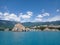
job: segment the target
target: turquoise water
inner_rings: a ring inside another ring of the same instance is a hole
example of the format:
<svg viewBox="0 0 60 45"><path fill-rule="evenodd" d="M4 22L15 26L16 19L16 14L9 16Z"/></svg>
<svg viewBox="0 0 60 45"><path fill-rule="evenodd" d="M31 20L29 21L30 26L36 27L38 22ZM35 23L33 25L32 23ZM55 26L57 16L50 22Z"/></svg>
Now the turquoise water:
<svg viewBox="0 0 60 45"><path fill-rule="evenodd" d="M54 32L50 31L50 32L47 31L43 32L45 31L41 31L39 32L0 32L0 45L60 45L60 32Z"/></svg>

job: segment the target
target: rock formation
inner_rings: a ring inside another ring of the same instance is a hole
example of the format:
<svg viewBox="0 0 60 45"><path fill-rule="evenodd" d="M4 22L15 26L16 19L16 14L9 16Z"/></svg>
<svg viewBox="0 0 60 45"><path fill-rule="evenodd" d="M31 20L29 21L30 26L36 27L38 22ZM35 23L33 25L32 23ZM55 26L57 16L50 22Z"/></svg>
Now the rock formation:
<svg viewBox="0 0 60 45"><path fill-rule="evenodd" d="M12 31L25 31L25 28L22 24L18 23L16 25L15 23L14 29L13 27Z"/></svg>

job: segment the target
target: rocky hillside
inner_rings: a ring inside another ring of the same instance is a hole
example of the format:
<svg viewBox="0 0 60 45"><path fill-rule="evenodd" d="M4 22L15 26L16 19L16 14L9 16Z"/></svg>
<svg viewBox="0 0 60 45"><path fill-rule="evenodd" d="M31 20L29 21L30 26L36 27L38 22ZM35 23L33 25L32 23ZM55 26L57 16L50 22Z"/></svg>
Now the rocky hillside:
<svg viewBox="0 0 60 45"><path fill-rule="evenodd" d="M7 28L12 29L17 22L12 21L0 20L0 31L2 29L6 29Z"/></svg>
<svg viewBox="0 0 60 45"><path fill-rule="evenodd" d="M24 25L26 27L30 27L43 25L52 25L50 24L56 25L60 25L60 21L54 21L50 22L25 22L20 24ZM12 29L13 28L15 24L19 23L21 22L18 22L12 21L0 20L0 31L2 29L6 29L7 28Z"/></svg>

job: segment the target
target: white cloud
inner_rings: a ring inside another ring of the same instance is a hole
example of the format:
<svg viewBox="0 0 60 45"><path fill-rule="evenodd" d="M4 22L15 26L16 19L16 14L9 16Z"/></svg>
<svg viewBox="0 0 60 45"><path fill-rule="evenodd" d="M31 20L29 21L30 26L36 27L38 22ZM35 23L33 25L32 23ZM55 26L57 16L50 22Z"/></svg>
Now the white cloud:
<svg viewBox="0 0 60 45"><path fill-rule="evenodd" d="M55 11L59 12L60 10L58 9Z"/></svg>
<svg viewBox="0 0 60 45"><path fill-rule="evenodd" d="M45 16L49 16L51 14L47 13L44 13L41 15Z"/></svg>
<svg viewBox="0 0 60 45"><path fill-rule="evenodd" d="M29 22L31 17L33 13L34 12L29 11L27 12L25 13L27 14L20 13L19 17L22 19L24 19L20 21L23 22Z"/></svg>
<svg viewBox="0 0 60 45"><path fill-rule="evenodd" d="M28 19L32 16L26 15L21 15L19 16L23 19Z"/></svg>
<svg viewBox="0 0 60 45"><path fill-rule="evenodd" d="M38 22L42 21L43 16L41 14L37 16L36 17L35 19L34 22Z"/></svg>
<svg viewBox="0 0 60 45"><path fill-rule="evenodd" d="M48 13L42 13L44 14L40 14L36 17L40 18L44 18L43 17L51 15Z"/></svg>
<svg viewBox="0 0 60 45"><path fill-rule="evenodd" d="M9 19L15 21L20 21L20 18L16 15L12 13L12 14L9 15Z"/></svg>
<svg viewBox="0 0 60 45"><path fill-rule="evenodd" d="M10 14L6 12L2 15L7 16Z"/></svg>
<svg viewBox="0 0 60 45"><path fill-rule="evenodd" d="M3 20L15 21L20 21L20 18L16 15L14 13L10 14L6 12L1 14L0 12L0 19Z"/></svg>
<svg viewBox="0 0 60 45"><path fill-rule="evenodd" d="M33 13L30 11L29 10L26 14L20 13L20 17L23 19L27 19L31 18L31 17Z"/></svg>
<svg viewBox="0 0 60 45"><path fill-rule="evenodd" d="M42 15L38 15L37 18L42 18L43 16Z"/></svg>
<svg viewBox="0 0 60 45"><path fill-rule="evenodd" d="M55 21L60 20L60 15L56 15L58 16L55 16L51 18L47 19L47 21Z"/></svg>
<svg viewBox="0 0 60 45"><path fill-rule="evenodd" d="M30 11L29 10L26 14L20 13L20 18L24 19L22 20L28 19L26 20L30 19L33 13Z"/></svg>
<svg viewBox="0 0 60 45"><path fill-rule="evenodd" d="M3 15L1 11L0 14L1 15Z"/></svg>
<svg viewBox="0 0 60 45"><path fill-rule="evenodd" d="M2 11L1 13L0 11L0 19L2 19L3 15Z"/></svg>
<svg viewBox="0 0 60 45"><path fill-rule="evenodd" d="M21 22L26 21L24 22L29 21L30 21L30 19L33 13L31 11L27 11L29 12L26 12L26 14L20 13L20 15L19 16L13 13L6 12L4 13L0 12L0 20L4 20L15 21L20 21ZM21 20L22 19L24 20Z"/></svg>
<svg viewBox="0 0 60 45"><path fill-rule="evenodd" d="M44 8L42 11L44 13L37 15L37 16L33 18L33 12L29 11L28 10L25 14L23 13L19 13L21 14L17 15L14 13L5 12L5 13L0 12L0 19L5 20L14 21L27 22L31 21L31 20L34 21L43 21L43 19L45 16L49 16L51 14L44 12ZM33 19L34 20L32 20L32 19Z"/></svg>
<svg viewBox="0 0 60 45"><path fill-rule="evenodd" d="M30 11L29 12L28 10L27 15L32 16L33 13Z"/></svg>
<svg viewBox="0 0 60 45"><path fill-rule="evenodd" d="M42 21L42 18L35 18L34 22L38 22Z"/></svg>
<svg viewBox="0 0 60 45"><path fill-rule="evenodd" d="M43 18L50 15L49 13L45 13L37 15L34 21L40 22L41 20L43 23Z"/></svg>

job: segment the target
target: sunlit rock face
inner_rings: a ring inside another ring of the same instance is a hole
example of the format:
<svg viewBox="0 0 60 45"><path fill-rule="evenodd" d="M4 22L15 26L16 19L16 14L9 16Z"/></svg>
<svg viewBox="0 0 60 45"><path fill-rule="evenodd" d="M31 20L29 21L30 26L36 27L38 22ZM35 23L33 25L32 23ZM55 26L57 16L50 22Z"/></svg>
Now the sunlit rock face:
<svg viewBox="0 0 60 45"><path fill-rule="evenodd" d="M24 31L25 29L25 28L22 24L18 23L19 24L15 24L14 29L13 27L12 31Z"/></svg>

